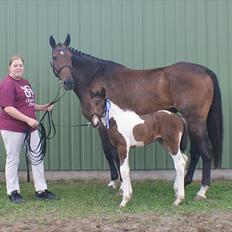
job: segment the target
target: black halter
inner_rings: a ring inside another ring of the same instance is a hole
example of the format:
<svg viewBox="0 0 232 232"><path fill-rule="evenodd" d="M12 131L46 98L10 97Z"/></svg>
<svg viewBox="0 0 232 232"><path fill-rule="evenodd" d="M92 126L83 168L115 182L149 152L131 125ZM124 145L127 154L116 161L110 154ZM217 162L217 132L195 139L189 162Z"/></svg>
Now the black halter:
<svg viewBox="0 0 232 232"><path fill-rule="evenodd" d="M53 56L53 61L51 62L50 63L51 66L53 71L54 75L60 79L60 74L63 68L67 68L65 67L69 68L69 69L72 74L73 70L71 66L67 64L61 67L57 70L56 69L54 63L54 58ZM62 52L61 51L69 50L69 48L57 48L54 50L58 51Z"/></svg>
<svg viewBox="0 0 232 232"><path fill-rule="evenodd" d="M54 60L53 63L50 63L51 66L53 71L54 75L60 79L60 74L63 68L67 68L65 67L69 68L69 69L72 74L73 70L72 67L70 65L66 65L62 66L59 70L56 70L54 66Z"/></svg>

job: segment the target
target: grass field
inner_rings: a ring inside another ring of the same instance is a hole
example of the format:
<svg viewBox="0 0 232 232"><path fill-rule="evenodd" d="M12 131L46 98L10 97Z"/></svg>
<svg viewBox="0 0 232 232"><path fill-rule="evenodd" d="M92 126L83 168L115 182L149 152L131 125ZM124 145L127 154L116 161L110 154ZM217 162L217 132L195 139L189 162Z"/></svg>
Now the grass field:
<svg viewBox="0 0 232 232"><path fill-rule="evenodd" d="M106 183L90 181L92 182L55 182L49 183L49 190L55 193L60 199L53 201L36 201L34 197L34 191L32 183L21 183L21 193L25 199L26 203L18 205L9 202L6 195L5 184L1 182L0 193L0 225L7 222L6 228L11 228L16 221L21 223L30 222L29 224L43 225L47 223L49 224L49 220L64 221L70 220L79 221L89 218L100 218L99 219L107 218L112 222L116 222L121 218L125 216L129 217L136 215L159 215L159 217L177 217L183 215L209 214L212 215L219 213L232 213L232 181L213 181L208 193L208 199L203 201L197 201L193 199L200 186L198 182L187 187L186 192L186 200L182 205L175 207L171 205L174 199L174 194L171 182L163 181L154 181L132 182L133 190L134 190L132 199L126 208L122 209L118 207L121 199L116 190L110 189L106 187ZM0 231L8 231L6 230L1 230L1 225ZM85 230L76 230L80 232ZM9 211L10 213L10 222L9 219Z"/></svg>

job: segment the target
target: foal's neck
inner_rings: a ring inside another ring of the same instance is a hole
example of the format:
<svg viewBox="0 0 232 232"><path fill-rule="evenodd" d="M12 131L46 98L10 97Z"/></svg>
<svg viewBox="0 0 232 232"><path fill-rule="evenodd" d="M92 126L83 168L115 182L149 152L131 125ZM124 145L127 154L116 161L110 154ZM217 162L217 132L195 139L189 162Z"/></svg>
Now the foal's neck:
<svg viewBox="0 0 232 232"><path fill-rule="evenodd" d="M123 112L126 112L124 111L118 106L111 101L110 100L110 105L109 114L110 118L114 117L116 116L121 117Z"/></svg>
<svg viewBox="0 0 232 232"><path fill-rule="evenodd" d="M112 118L114 118L116 120L128 120L131 116L131 114L135 114L136 116L136 113L130 110L120 108L119 106L115 104L111 101L110 100L109 115L109 119ZM104 118L105 121L107 116L107 114Z"/></svg>

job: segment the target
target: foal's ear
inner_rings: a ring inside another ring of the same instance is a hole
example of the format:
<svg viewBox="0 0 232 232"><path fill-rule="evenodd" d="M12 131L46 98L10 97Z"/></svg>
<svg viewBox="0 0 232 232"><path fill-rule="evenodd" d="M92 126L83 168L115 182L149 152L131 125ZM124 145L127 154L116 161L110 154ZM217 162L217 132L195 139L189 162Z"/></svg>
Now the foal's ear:
<svg viewBox="0 0 232 232"><path fill-rule="evenodd" d="M104 87L103 87L101 91L101 95L104 99L106 95L106 91Z"/></svg>
<svg viewBox="0 0 232 232"><path fill-rule="evenodd" d="M53 49L56 45L56 42L52 35L50 37L49 43L50 41L50 45Z"/></svg>
<svg viewBox="0 0 232 232"><path fill-rule="evenodd" d="M71 38L69 34L67 34L64 44L66 47L69 47L71 40Z"/></svg>
<svg viewBox="0 0 232 232"><path fill-rule="evenodd" d="M105 98L106 94L105 88L103 87L100 91L94 92L91 90L89 92L91 98L98 97Z"/></svg>

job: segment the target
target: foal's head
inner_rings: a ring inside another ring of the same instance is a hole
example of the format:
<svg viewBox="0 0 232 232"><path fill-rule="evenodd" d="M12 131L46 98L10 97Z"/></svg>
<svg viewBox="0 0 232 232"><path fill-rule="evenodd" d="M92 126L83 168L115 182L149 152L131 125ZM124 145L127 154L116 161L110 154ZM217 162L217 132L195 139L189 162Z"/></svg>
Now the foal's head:
<svg viewBox="0 0 232 232"><path fill-rule="evenodd" d="M53 36L50 36L50 45L52 48L52 61L51 65L53 69L53 71L56 77L58 77L61 82L63 82L64 88L66 90L71 90L73 89L75 85L74 81L72 77L72 54L69 48L69 46L71 39L69 34L68 34L63 44L59 43L57 45Z"/></svg>
<svg viewBox="0 0 232 232"><path fill-rule="evenodd" d="M101 119L104 115L106 110L106 93L105 88L103 88L99 91L95 91L91 90L89 91L90 97L90 111L92 116L91 120L92 124L94 127L98 127L99 123L100 123Z"/></svg>

